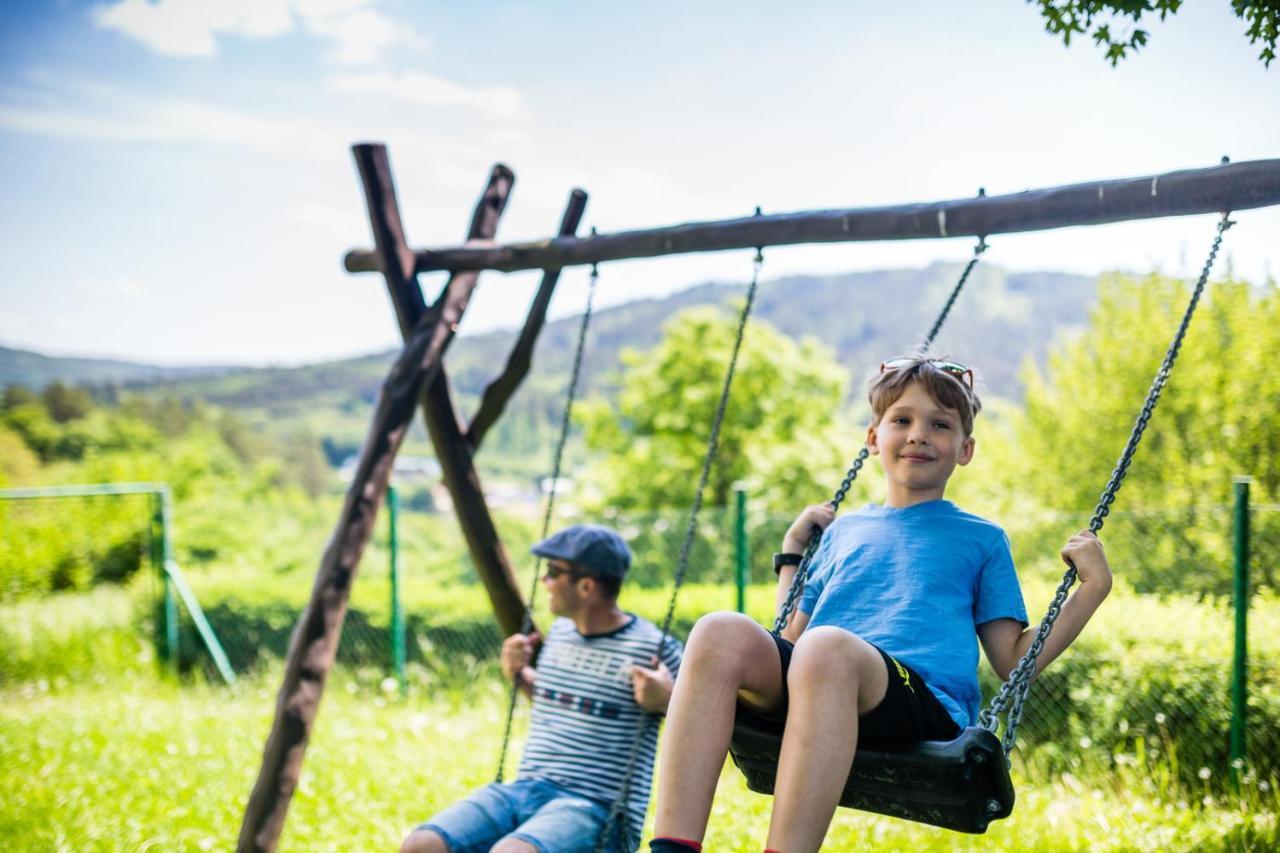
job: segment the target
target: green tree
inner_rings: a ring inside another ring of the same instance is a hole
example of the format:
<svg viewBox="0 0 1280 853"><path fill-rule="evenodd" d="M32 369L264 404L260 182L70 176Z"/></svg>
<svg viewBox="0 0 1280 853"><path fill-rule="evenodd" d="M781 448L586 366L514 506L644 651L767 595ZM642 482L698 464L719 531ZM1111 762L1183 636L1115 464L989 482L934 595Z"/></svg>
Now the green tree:
<svg viewBox="0 0 1280 853"><path fill-rule="evenodd" d="M1027 0L1038 4L1048 32L1061 36L1068 47L1073 35L1087 35L1104 50L1105 57L1114 66L1131 51L1135 52L1146 44L1149 33L1138 26L1147 13L1158 15L1161 21L1179 10L1183 0ZM1230 0L1235 15L1248 23L1246 34L1251 44L1263 43L1259 58L1267 68L1274 58L1280 21L1280 3L1275 0ZM1123 26L1112 29L1118 20ZM1132 20L1132 25L1125 24L1124 19Z"/></svg>
<svg viewBox="0 0 1280 853"><path fill-rule="evenodd" d="M41 399L51 418L57 423L65 423L85 417L93 407L92 398L85 389L55 381L46 386L41 395Z"/></svg>
<svg viewBox="0 0 1280 853"><path fill-rule="evenodd" d="M1280 425L1274 415L1280 396L1280 335L1280 293L1273 284L1261 289L1229 280L1212 285L1193 322L1172 375L1126 477L1107 525L1123 548L1116 569L1142 589L1226 593L1230 583L1230 503L1233 474L1252 475L1257 502L1274 502L1280 491ZM1084 526L1121 452L1190 294L1187 282L1154 275L1138 280L1118 275L1105 278L1086 332L1052 351L1046 375L1030 367L1026 372L1026 409L1014 418L1014 438L999 467L1025 518L1045 509L1065 511L1070 527ZM1258 542L1276 544L1280 536L1258 536ZM1275 560L1263 557L1258 564L1269 567ZM1268 568L1264 582L1275 585Z"/></svg>
<svg viewBox="0 0 1280 853"><path fill-rule="evenodd" d="M5 387L2 399L0 399L0 410L7 410L25 405L39 403L39 397L35 392L23 385L17 384L10 384Z"/></svg>
<svg viewBox="0 0 1280 853"><path fill-rule="evenodd" d="M23 441L20 435L0 424L0 488L11 486L28 486L34 484L39 467L39 458Z"/></svg>
<svg viewBox="0 0 1280 853"><path fill-rule="evenodd" d="M736 330L736 317L720 308L693 308L669 320L660 343L649 351L623 351L621 387L614 405L599 400L581 407L587 445L601 454L594 475L605 505L623 511L687 508L692 502ZM704 500L710 506L728 506L734 483L744 481L756 505L791 512L828 494L840 476L846 456L861 443L863 426L837 423L843 390L850 380L828 347L809 337L797 343L759 320L749 326L737 366L733 389Z"/></svg>

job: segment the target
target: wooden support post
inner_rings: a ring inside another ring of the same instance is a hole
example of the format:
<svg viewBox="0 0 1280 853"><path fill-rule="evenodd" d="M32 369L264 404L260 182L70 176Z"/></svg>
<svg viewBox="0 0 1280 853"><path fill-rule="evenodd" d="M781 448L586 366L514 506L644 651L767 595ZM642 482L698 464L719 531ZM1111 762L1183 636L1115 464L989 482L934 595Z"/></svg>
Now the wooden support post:
<svg viewBox="0 0 1280 853"><path fill-rule="evenodd" d="M424 387L443 355L433 315L425 314L419 327L412 331L403 350L383 384L374 415L337 524L320 563L311 595L291 636L283 681L278 697L274 721L265 746L262 765L246 807L237 847L237 851L270 851L276 848L293 792L297 786L306 749L325 684L335 658L351 586L389 480L395 456L405 436Z"/></svg>
<svg viewBox="0 0 1280 853"><path fill-rule="evenodd" d="M444 480L478 574L490 598L498 622L504 633L512 633L520 629L525 606L507 555L488 510L483 489L473 463L471 447L463 433L452 399L446 374L441 367L427 384L422 401L423 413ZM425 308L414 276L394 189L386 148L377 144L362 144L352 148L365 190L379 261L402 332L416 325ZM492 240L515 178L507 167L495 165L488 184L473 216L467 240ZM450 342L476 284L479 271L453 273L438 300L431 308L443 348Z"/></svg>
<svg viewBox="0 0 1280 853"><path fill-rule="evenodd" d="M547 310L561 272L559 268L545 271L540 287L536 294L521 332L509 355L504 371L485 388L479 407L466 432L466 438L473 451L478 449L486 432L500 417L507 403L527 374L531 366L533 348L544 324ZM557 235L571 237L575 235L586 206L587 194L576 188L571 194Z"/></svg>

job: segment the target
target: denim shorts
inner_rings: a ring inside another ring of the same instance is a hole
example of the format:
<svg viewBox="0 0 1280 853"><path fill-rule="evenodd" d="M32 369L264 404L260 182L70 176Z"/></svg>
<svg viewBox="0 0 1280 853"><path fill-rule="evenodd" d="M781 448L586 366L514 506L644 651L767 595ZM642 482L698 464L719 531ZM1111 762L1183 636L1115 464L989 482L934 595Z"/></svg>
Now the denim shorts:
<svg viewBox="0 0 1280 853"><path fill-rule="evenodd" d="M594 850L601 830L608 816L610 805L575 794L548 780L527 779L506 783L492 783L433 817L417 828L434 831L445 841L451 853L477 853L488 850L501 839L510 837L524 841L544 853L589 853ZM624 849L622 842L626 820L625 813L616 818L604 849L610 853Z"/></svg>

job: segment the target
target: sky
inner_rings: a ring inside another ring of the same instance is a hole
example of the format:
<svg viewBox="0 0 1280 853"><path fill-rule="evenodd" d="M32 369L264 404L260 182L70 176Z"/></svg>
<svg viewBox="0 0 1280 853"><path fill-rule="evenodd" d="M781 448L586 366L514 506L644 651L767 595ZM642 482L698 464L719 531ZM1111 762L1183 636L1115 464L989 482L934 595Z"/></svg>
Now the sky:
<svg viewBox="0 0 1280 853"><path fill-rule="evenodd" d="M107 356L163 364L299 364L385 350L400 340L381 276L346 274L342 255L372 242L350 144L386 142L411 246L460 243L493 162L507 163L517 178L498 239L514 241L552 236L572 187L591 195L581 229L605 232L751 214L940 200L1123 177L1280 156L1280 62L1265 70L1227 0L1189 3L1164 23L1152 19L1148 46L1113 69L1088 40L1067 46L1045 31L1035 4L1017 1L827 2L438 2L415 0L5 0L0 18L0 344L57 355ZM993 237L986 260L1011 270L1198 272L1217 220L1211 215ZM766 253L764 277L927 265L969 257L973 243L966 239L775 248ZM706 281L742 281L751 273L750 251L613 263L601 267L598 306L667 293ZM1240 212L1223 254L1234 274L1261 284L1280 270L1280 208ZM540 276L485 273L463 324L463 334L519 324ZM581 312L586 292L585 269L563 274L552 316ZM437 273L420 279L430 300L444 281Z"/></svg>

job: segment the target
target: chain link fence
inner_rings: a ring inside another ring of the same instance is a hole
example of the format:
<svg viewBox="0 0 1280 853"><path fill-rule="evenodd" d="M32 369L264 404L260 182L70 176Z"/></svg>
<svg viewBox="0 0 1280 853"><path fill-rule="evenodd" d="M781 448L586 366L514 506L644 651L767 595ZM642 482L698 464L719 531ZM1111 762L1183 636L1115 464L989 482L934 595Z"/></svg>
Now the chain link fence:
<svg viewBox="0 0 1280 853"><path fill-rule="evenodd" d="M1018 760L1055 773L1086 766L1155 767L1188 788L1227 785L1233 774L1265 784L1280 772L1280 605L1275 584L1280 561L1280 505L1250 508L1252 596L1248 650L1247 764L1233 769L1231 745L1234 614L1231 595L1234 567L1233 507L1211 506L1175 511L1116 511L1101 533L1118 582L1114 593L1070 651L1052 665L1033 686L1019 734ZM405 511L400 522L399 589L406 643L404 677L412 690L497 677L496 656L502 639L484 591L451 516ZM682 639L703 612L737 606L739 565L746 567L742 595L748 613L768 625L775 604L771 559L792 517L706 506L702 513L672 627ZM241 674L279 664L311 586L314 564L280 572L264 566L230 579L208 569L187 569L188 578L234 669ZM389 551L385 514L356 578L337 656L337 670L361 683L385 685L395 674ZM637 557L621 601L625 608L658 623L666 613L688 517L682 511L601 518L627 536ZM1083 514L1039 512L998 519L1010 532L1031 618L1038 621L1062 572L1056 550L1086 522ZM535 563L527 549L537 536L538 518L499 515L500 530L524 592L532 588ZM217 675L186 611L181 609L180 658L181 668ZM140 623L156 634L156 584L138 584ZM123 538L137 535L145 510L119 520ZM534 617L544 627L551 619L539 588ZM981 677L986 696L998 686L984 665ZM8 519L26 518L34 511L14 505ZM746 531L746 557L738 554L739 524Z"/></svg>

